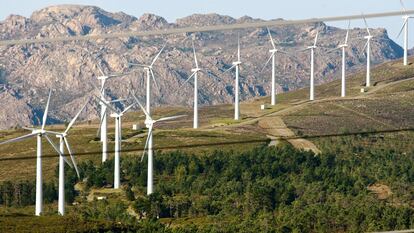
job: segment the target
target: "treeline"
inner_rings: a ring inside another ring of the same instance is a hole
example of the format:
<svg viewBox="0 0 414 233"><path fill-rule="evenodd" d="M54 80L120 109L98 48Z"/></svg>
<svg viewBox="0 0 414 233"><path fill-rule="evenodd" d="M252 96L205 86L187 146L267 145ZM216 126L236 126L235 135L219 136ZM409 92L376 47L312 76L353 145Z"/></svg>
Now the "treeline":
<svg viewBox="0 0 414 233"><path fill-rule="evenodd" d="M36 204L35 203L36 185L35 181L18 181L14 182L10 181L7 181L0 183L0 206L15 207L22 207ZM68 203L72 203L76 195L76 190L75 192L74 186L78 180L75 172L70 169L65 169L65 201ZM58 185L57 181L58 175L58 166L55 173L56 180L55 178L54 181L43 183L43 197L44 203L52 203L58 200Z"/></svg>
<svg viewBox="0 0 414 233"><path fill-rule="evenodd" d="M330 153L317 156L309 152L298 151L290 146L284 146L279 148L264 147L243 153L217 151L208 155L198 156L177 152L157 154L155 158L156 192L149 197L145 195L146 179L146 162L141 163L139 159L124 157L122 161L122 180L128 199L133 202L134 209L142 219L172 218L177 219L203 219L196 223L180 221L180 226L173 229L179 232L354 232L401 229L406 229L414 226L414 210L402 197L414 193L412 187L414 176L412 169L414 165L414 153L403 155L390 151L383 150L375 154L368 151L350 159L338 154ZM100 187L112 183L113 164L110 162L101 166L85 165L87 177L87 187ZM367 190L368 186L378 182L384 183L393 189L393 181L408 188L402 196L396 193L388 200L380 200L372 193ZM122 208L117 208L120 213Z"/></svg>
<svg viewBox="0 0 414 233"><path fill-rule="evenodd" d="M155 193L149 196L146 195L147 162L141 162L136 156L122 157L121 164L122 187L128 200L116 199L89 202L76 206L68 213L84 222L105 221L122 223L137 229L145 229L149 232L174 232L364 232L414 228L414 210L410 204L414 195L414 152L398 153L391 149L382 148L378 149L361 148L356 152L341 146L317 156L310 152L299 151L287 145L278 147L261 147L243 153L217 151L203 155L194 155L181 152L156 153L154 165L155 173ZM86 192L92 188L113 185L113 159L105 163L96 165L89 161L79 165ZM378 199L376 194L368 191L367 187L377 183L389 186L392 192L388 198ZM67 185L71 185L72 198L76 193L73 188L77 179L72 169L67 169ZM50 196L57 195L57 183L50 183L54 190ZM19 206L13 197L8 203ZM11 191L8 196L15 196L16 192ZM9 185L8 190L14 190L14 185ZM131 215L131 207L137 215ZM34 196L34 183L32 187Z"/></svg>

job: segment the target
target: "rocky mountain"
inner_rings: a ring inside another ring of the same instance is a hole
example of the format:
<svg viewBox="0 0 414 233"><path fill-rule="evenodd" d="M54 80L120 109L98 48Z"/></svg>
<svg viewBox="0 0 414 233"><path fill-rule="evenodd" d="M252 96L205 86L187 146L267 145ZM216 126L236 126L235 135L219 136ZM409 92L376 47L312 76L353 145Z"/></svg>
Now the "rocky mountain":
<svg viewBox="0 0 414 233"><path fill-rule="evenodd" d="M192 41L194 41L199 61L207 73L200 75L200 104L205 105L233 102L234 76L231 72L223 73L236 58L237 38L240 33L242 66L240 90L242 100L270 94L270 66L262 71L262 67L270 55L268 51L271 47L266 28L240 30L192 33L162 37L136 37L80 42L50 43L0 47L0 94L3 106L0 110L0 129L25 125L38 124L41 117L49 89L53 91L50 115L55 123L68 121L88 98L93 93L97 93L96 87L100 85L96 77L100 75L98 64L108 73L134 72L124 77L108 81L106 89L110 98L125 98L131 88L140 98L145 99L145 80L142 68L129 66L128 61L148 65L165 42L166 48L155 65L156 77L160 91L153 90L154 105L192 105L192 82L184 84L193 66ZM45 8L35 12L28 18L12 14L0 23L0 39L35 38L97 34L160 29L260 21L246 16L238 19L216 14L201 15L197 14L180 19L174 23L170 23L160 16L145 14L138 18L121 12L111 13L94 6L62 5ZM318 30L320 34L319 49L316 55L316 83L323 83L338 78L341 64L339 51L332 53L326 53L344 40L346 30L328 26L322 22L314 24L276 27L270 29L273 36L278 42L278 47L291 55L278 54L277 59L277 69L278 91L287 91L308 86L309 80L310 60L308 52L296 52L312 44ZM402 57L402 49L388 37L385 29L371 29L375 37L372 44L372 54L373 64ZM365 29L353 28L350 33L351 45L348 51L348 68L355 71L364 66L366 61L363 52ZM86 119L96 118L98 107L96 103L90 102L81 118Z"/></svg>

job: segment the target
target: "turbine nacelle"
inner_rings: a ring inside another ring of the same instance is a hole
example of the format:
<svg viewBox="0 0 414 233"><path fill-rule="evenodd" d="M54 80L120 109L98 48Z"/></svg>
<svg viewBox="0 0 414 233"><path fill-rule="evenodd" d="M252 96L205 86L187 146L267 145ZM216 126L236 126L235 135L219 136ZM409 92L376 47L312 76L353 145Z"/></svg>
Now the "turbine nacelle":
<svg viewBox="0 0 414 233"><path fill-rule="evenodd" d="M278 52L280 50L276 49L272 49L268 51L273 54L274 54Z"/></svg>
<svg viewBox="0 0 414 233"><path fill-rule="evenodd" d="M337 47L340 48L349 47L349 45L347 44L342 44Z"/></svg>
<svg viewBox="0 0 414 233"><path fill-rule="evenodd" d="M47 133L46 130L42 129L34 129L32 132L32 134L41 135L43 135Z"/></svg>
<svg viewBox="0 0 414 233"><path fill-rule="evenodd" d="M196 72L200 72L202 70L199 68L195 68L191 69L191 72L196 73Z"/></svg>
<svg viewBox="0 0 414 233"><path fill-rule="evenodd" d="M104 80L109 79L109 76L100 76L96 78L99 80Z"/></svg>
<svg viewBox="0 0 414 233"><path fill-rule="evenodd" d="M123 115L123 113L112 113L111 112L110 117L117 118L121 118Z"/></svg>
<svg viewBox="0 0 414 233"><path fill-rule="evenodd" d="M242 64L242 62L240 61L235 62L231 63L234 65L232 66L237 66Z"/></svg>
<svg viewBox="0 0 414 233"><path fill-rule="evenodd" d="M62 134L57 134L56 137L59 138L63 138L67 137L67 133L60 133Z"/></svg>
<svg viewBox="0 0 414 233"><path fill-rule="evenodd" d="M152 119L148 118L144 121L144 123L148 129L152 128L152 127L156 121Z"/></svg>
<svg viewBox="0 0 414 233"><path fill-rule="evenodd" d="M371 35L367 35L369 36L364 36L365 39L370 40L374 37Z"/></svg>
<svg viewBox="0 0 414 233"><path fill-rule="evenodd" d="M308 51L310 49L316 49L318 47L314 45L313 46L309 46L307 47Z"/></svg>

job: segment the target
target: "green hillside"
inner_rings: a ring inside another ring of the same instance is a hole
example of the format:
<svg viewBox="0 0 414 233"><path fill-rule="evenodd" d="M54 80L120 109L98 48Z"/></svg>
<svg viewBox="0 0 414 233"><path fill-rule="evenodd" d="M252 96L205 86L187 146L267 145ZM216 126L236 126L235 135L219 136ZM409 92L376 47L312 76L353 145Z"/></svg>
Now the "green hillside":
<svg viewBox="0 0 414 233"><path fill-rule="evenodd" d="M56 168L58 159L49 146L45 146L44 172L47 185L45 215L38 223L32 215L34 208L30 194L16 193L17 187L31 190L35 174L35 140L0 146L0 170L0 218L0 231L31 232L30 225L42 232L64 232L70 230L61 222L69 221L77 225L73 232L127 232L138 232L357 232L414 228L413 187L414 137L414 64L403 67L400 60L376 66L372 72L373 87L361 93L364 82L364 70L347 78L347 98L340 98L340 80L315 87L316 101L308 102L308 88L277 95L277 106L260 111L260 104L271 102L269 97L256 99L242 103L241 108L243 120L233 121L232 105L207 106L200 109L201 129L192 130L192 110L180 107L159 108L154 111L155 118L177 114L188 114L186 118L160 125L153 138L157 152L155 158L155 194L146 198L146 161L140 162L146 129L132 131L132 124L139 122L143 128L143 120L140 112L128 113L123 121L122 191L112 192L113 160L101 165L100 143L96 138L97 120L76 125L69 138L80 166L82 181L78 182L72 169L67 171L67 183L71 184L69 199L77 204L68 206L68 217L62 218L56 217ZM25 134L23 130L0 131L0 141ZM49 129L62 130L63 125L48 126ZM110 137L112 141L114 128L110 125ZM107 197L104 201L95 200L99 196ZM113 141L108 145L113 148Z"/></svg>

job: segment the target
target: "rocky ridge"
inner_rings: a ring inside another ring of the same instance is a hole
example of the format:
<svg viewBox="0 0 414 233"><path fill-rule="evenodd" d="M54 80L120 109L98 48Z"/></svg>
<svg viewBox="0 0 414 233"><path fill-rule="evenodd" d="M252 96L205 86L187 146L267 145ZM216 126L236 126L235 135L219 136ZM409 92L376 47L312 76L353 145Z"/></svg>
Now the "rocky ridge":
<svg viewBox="0 0 414 233"><path fill-rule="evenodd" d="M72 42L0 47L0 96L5 107L0 110L0 129L18 126L38 124L50 88L53 92L51 107L51 122L64 122L70 119L96 89L99 83L95 77L99 76L98 63L107 73L135 72L125 77L108 81L107 92L110 98L123 98L128 96L128 89L132 88L140 98L145 99L145 84L143 71L139 68L129 66L127 62L149 63L164 43L168 43L166 49L155 66L156 76L160 90L152 92L154 105L192 105L192 83L183 85L193 66L192 41L194 41L200 65L208 72L200 76L200 105L232 103L234 90L234 75L230 72L222 74L236 58L237 34L241 35L242 59L241 81L240 88L242 100L270 94L270 66L262 72L262 67L270 55L268 51L271 48L266 28L241 30L193 33L163 37L135 37L85 42ZM121 12L111 13L94 6L61 5L48 7L37 11L28 18L12 14L0 23L0 39L33 38L85 35L159 29L259 21L247 16L237 19L216 14L197 14L179 19L174 23L167 22L164 18L151 14L145 14L138 18ZM280 54L277 58L277 70L278 92L287 91L308 86L309 79L309 52L296 52L312 43L317 31L320 32L320 49L316 56L316 83L323 83L338 78L340 74L340 52L325 53L343 41L346 31L338 28L328 26L321 22L314 24L277 27L271 28L272 36L279 41L279 47L290 54L289 56ZM388 37L385 29L373 29L372 59L374 64L402 57L402 49ZM348 51L348 69L355 70L364 67L366 61L362 49L365 42L362 37L367 33L364 29L355 28L350 31L351 45ZM81 116L83 120L97 117L98 104L91 102Z"/></svg>

